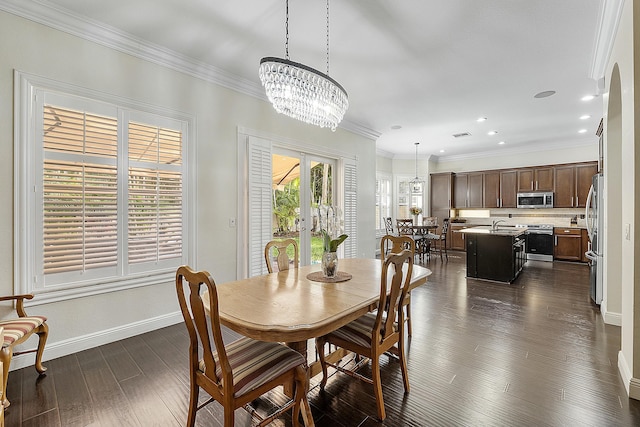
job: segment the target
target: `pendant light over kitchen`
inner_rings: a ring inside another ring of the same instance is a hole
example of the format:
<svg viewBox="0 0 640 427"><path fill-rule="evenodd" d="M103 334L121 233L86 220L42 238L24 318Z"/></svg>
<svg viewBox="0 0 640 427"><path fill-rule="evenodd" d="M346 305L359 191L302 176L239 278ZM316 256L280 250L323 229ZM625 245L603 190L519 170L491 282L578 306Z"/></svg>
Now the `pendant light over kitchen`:
<svg viewBox="0 0 640 427"><path fill-rule="evenodd" d="M327 15L326 27L327 31L327 73L323 73L303 64L290 61L289 56L289 11L288 0L286 0L286 9L285 30L286 34L285 47L285 58L265 57L261 59L259 69L259 76L268 98L278 113L282 113L298 120L322 127L327 127L334 131L343 118L348 106L348 97L346 92L340 84L329 76L329 0L326 5Z"/></svg>
<svg viewBox="0 0 640 427"><path fill-rule="evenodd" d="M418 173L418 147L420 142L414 143L415 147L415 176L409 183L412 193L421 193L424 185L424 181L419 178Z"/></svg>

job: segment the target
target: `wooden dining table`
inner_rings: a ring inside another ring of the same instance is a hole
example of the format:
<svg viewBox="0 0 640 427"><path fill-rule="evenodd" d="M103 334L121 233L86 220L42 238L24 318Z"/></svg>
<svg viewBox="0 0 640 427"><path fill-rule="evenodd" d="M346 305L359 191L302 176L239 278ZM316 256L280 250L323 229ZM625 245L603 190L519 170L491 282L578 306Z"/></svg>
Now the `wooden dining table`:
<svg viewBox="0 0 640 427"><path fill-rule="evenodd" d="M382 264L380 259L345 258L339 260L339 271L347 273L353 276L348 280L336 283L326 283L308 279L307 275L320 270L320 265L316 264L219 284L216 285L219 301L219 316L222 324L241 334L257 340L284 342L307 357L307 340L321 336L341 327L376 308L379 299ZM429 269L414 264L410 283L411 289L424 284L431 273ZM313 376L320 372L319 364L309 364L310 375ZM204 303L208 305L208 298L203 295Z"/></svg>

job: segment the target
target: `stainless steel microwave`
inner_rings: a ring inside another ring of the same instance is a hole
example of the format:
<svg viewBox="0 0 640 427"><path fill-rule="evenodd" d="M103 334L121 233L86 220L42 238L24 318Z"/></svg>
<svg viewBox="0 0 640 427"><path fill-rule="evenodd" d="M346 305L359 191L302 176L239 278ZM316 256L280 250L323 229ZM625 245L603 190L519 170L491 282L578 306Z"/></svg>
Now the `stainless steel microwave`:
<svg viewBox="0 0 640 427"><path fill-rule="evenodd" d="M553 192L537 192L535 193L517 193L517 208L553 208Z"/></svg>

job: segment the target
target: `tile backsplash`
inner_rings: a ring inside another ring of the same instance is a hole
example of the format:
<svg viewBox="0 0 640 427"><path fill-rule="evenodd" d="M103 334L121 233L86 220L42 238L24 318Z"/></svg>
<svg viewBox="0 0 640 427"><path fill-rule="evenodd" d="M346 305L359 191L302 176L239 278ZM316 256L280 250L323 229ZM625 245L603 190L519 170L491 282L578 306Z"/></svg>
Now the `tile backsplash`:
<svg viewBox="0 0 640 427"><path fill-rule="evenodd" d="M464 220L465 224L476 225L490 225L493 220L504 220L501 224L505 225L528 224L551 224L557 227L568 227L573 226L582 227L586 226L584 208L555 208L551 209L491 209L486 217L475 217L472 210L459 210L456 214L456 219ZM575 225L571 223L574 218L578 221ZM487 211L486 208L483 213Z"/></svg>

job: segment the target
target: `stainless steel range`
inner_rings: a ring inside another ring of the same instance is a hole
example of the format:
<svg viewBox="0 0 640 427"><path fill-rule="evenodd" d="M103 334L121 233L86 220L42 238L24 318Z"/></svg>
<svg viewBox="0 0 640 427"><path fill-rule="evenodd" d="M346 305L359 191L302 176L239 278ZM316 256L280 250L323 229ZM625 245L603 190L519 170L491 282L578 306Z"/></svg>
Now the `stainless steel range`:
<svg viewBox="0 0 640 427"><path fill-rule="evenodd" d="M525 227L528 229L527 233L525 250L527 256L527 260L553 261L553 225L549 224L519 224L515 227Z"/></svg>

